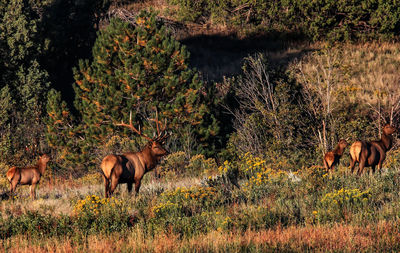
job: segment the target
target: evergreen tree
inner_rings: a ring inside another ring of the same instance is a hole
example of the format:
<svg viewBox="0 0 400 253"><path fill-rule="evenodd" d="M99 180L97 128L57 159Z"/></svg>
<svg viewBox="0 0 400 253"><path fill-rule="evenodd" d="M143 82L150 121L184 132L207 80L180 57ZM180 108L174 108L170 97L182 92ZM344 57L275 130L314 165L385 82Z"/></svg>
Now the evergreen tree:
<svg viewBox="0 0 400 253"><path fill-rule="evenodd" d="M85 147L106 143L107 139L115 134L121 135L130 133L120 128L115 128L115 123L128 120L131 111L134 122L141 121L143 131L149 135L154 131L148 121L141 116L154 117L157 109L159 113L159 118L162 122L167 121L167 128L174 132L177 137L178 146L182 147L188 136L192 136L190 143L198 142L203 150L212 136L218 134L218 127L216 121L209 111L209 106L206 102L213 95L208 93L195 70L189 68L188 64L189 52L167 32L165 26L157 22L155 13L143 12L137 17L135 26L118 19L112 19L108 27L100 32L93 48L93 61L85 60L80 61L79 68L74 70L76 83L75 87L76 97L75 106L81 114L82 120L81 133L85 138Z"/></svg>
<svg viewBox="0 0 400 253"><path fill-rule="evenodd" d="M2 57L0 60L0 68L1 72L0 81L0 104L6 106L0 111L2 120L0 127L2 133L1 138L1 149L6 159L13 159L11 155L26 156L36 156L43 136L43 127L42 120L45 97L49 85L47 72L40 65L38 59L45 49L45 44L38 34L38 24L40 21L40 15L34 10L41 5L32 1L16 0L14 1L1 1L0 22L0 54ZM12 135L12 142L9 141Z"/></svg>
<svg viewBox="0 0 400 253"><path fill-rule="evenodd" d="M61 99L61 93L53 89L51 89L48 94L47 103L47 110L46 127L47 125L46 138L49 146L53 152L56 162L65 167L76 167L74 162L79 159L79 148L77 144L76 131L74 131L74 119L68 108L67 103Z"/></svg>

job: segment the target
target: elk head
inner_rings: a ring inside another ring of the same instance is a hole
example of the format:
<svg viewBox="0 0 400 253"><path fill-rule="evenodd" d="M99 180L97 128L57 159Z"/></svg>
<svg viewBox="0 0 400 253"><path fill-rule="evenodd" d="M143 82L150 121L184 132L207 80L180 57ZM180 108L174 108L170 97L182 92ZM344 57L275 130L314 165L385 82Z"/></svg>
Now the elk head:
<svg viewBox="0 0 400 253"><path fill-rule="evenodd" d="M43 163L48 163L50 160L50 156L46 154L44 154L40 156L39 161Z"/></svg>
<svg viewBox="0 0 400 253"><path fill-rule="evenodd" d="M339 147L342 149L346 148L348 144L348 142L344 139L340 139L338 143Z"/></svg>
<svg viewBox="0 0 400 253"><path fill-rule="evenodd" d="M397 132L397 129L389 124L386 124L383 129L383 133L386 135L390 135Z"/></svg>

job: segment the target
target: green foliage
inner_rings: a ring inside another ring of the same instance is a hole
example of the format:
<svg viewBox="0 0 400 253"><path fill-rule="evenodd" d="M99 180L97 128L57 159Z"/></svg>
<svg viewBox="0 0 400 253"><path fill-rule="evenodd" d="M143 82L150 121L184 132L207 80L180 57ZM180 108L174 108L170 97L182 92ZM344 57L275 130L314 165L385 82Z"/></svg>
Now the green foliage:
<svg viewBox="0 0 400 253"><path fill-rule="evenodd" d="M123 230L127 228L132 218L129 214L128 207L121 201L114 198L101 198L95 195L89 195L84 199L80 200L75 204L74 211L77 217L75 221L78 228L83 231L87 231L91 233L101 232L110 233L115 231L119 231Z"/></svg>
<svg viewBox="0 0 400 253"><path fill-rule="evenodd" d="M177 176L182 177L188 176L192 176L209 175L209 174L217 171L217 165L215 159L211 158L207 158L201 154L193 156L189 158L189 155L182 151L178 151L171 154L165 157L157 168L159 175L163 178L176 178Z"/></svg>
<svg viewBox="0 0 400 253"><path fill-rule="evenodd" d="M240 107L234 114L235 119L234 123L237 133L231 136L230 145L234 146L233 150L239 156L248 153L255 155L261 154L272 161L277 162L296 164L300 167L305 164L313 154L306 142L310 129L305 125L309 122L302 107L295 103L299 100L300 88L293 79L290 78L287 73L274 69L269 65L265 56L266 55L258 54L246 58L243 68L243 74L236 79L227 80L233 88Z"/></svg>
<svg viewBox="0 0 400 253"><path fill-rule="evenodd" d="M198 1L182 0L169 0L169 4L179 5L179 7L177 10L176 14L178 18L182 21L188 21L193 22L198 20L204 13L206 9L208 2L209 1L203 0Z"/></svg>
<svg viewBox="0 0 400 253"><path fill-rule="evenodd" d="M165 27L156 22L156 17L154 13L143 12L137 17L135 25L130 24L114 18L108 27L100 32L93 48L93 61L80 61L79 68L74 70L76 82L75 88L76 96L75 105L81 115L82 123L79 130L85 139L84 146L84 153L93 152L93 145L104 145L109 137L117 133L123 136L131 136L124 128L116 128L115 124L123 121L127 122L131 111L134 124L139 121L143 132L150 137L154 127L148 122L147 117L155 118L157 109L160 122L167 121L167 128L178 136L183 136L176 139L178 147L182 147L185 133L189 127L195 129L192 142L198 142L203 150L207 148L209 139L218 133L217 123L209 111L206 97L214 95L205 92L203 85L195 71L189 68L187 63L189 55L186 49L168 34Z"/></svg>
<svg viewBox="0 0 400 253"><path fill-rule="evenodd" d="M152 211L154 215L149 221L154 231L165 232L172 229L173 233L185 234L191 236L202 232L206 232L211 228L208 226L215 226L215 221L214 217L210 216L210 210L213 210L224 203L220 199L221 195L214 187L193 187L189 188L183 187L179 187L174 190L168 191L161 194L157 204L153 206Z"/></svg>
<svg viewBox="0 0 400 253"><path fill-rule="evenodd" d="M320 211L314 212L318 220L327 219L333 221L337 221L343 219L347 219L349 209L356 211L360 210L365 211L368 215L369 211L371 195L370 190L362 191L358 189L349 189L341 188L341 189L325 194L321 200L321 206Z"/></svg>
<svg viewBox="0 0 400 253"><path fill-rule="evenodd" d="M62 100L61 93L53 89L51 89L48 94L47 103L47 117L45 122L47 127L46 135L46 139L50 148L51 148L54 155L53 159L58 165L68 167L76 167L76 162L78 162L80 157L79 154L79 148L75 130L74 127L74 119L65 101Z"/></svg>
<svg viewBox="0 0 400 253"><path fill-rule="evenodd" d="M46 6L46 2L40 3L35 3L35 1L19 1L1 2L2 10L0 13L0 55L2 56L0 60L0 66L1 74L0 78L1 100L2 108L1 115L2 121L0 127L2 133L0 143L3 157L7 160L12 160L16 157L26 158L30 156L36 156L39 149L43 150L47 146L43 144L43 127L42 119L45 107L44 103L49 84L47 73L40 64L40 56L46 51L46 42L40 37L40 33L38 28L40 21L40 16L36 9ZM9 142L12 135L13 141Z"/></svg>
<svg viewBox="0 0 400 253"><path fill-rule="evenodd" d="M237 0L207 1L209 0L197 1L194 5L193 1L179 0L170 0L169 2L178 6L177 17L184 21L191 21L210 20L211 22L243 27L245 25L254 28L260 27L266 31L290 32L301 33L309 38L316 40L324 38L334 41L343 41L376 38L393 39L399 35L400 19L400 12L397 1L364 0L350 1L303 1L299 0L281 1Z"/></svg>
<svg viewBox="0 0 400 253"><path fill-rule="evenodd" d="M48 214L44 215L37 212L29 212L12 218L4 219L0 218L0 222L1 226L0 231L0 238L4 239L15 235L22 234L26 234L31 237L56 236L66 235L70 235L74 232L71 225L73 220L68 216L56 217Z"/></svg>

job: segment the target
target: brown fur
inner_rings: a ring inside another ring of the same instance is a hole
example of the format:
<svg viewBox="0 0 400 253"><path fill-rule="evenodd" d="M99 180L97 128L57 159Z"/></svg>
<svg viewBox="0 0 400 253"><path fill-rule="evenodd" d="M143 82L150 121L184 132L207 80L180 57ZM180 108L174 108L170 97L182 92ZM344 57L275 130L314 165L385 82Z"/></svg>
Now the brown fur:
<svg viewBox="0 0 400 253"><path fill-rule="evenodd" d="M130 193L134 182L135 185L135 190L136 194L139 192L141 181L145 173L155 168L162 157L168 153L162 146L159 141L155 140L156 141L151 141L139 152L134 153L132 152L125 153L121 155L109 155L104 158L101 164L101 169L102 169L105 187L105 196L110 197L114 191L118 184L126 183Z"/></svg>
<svg viewBox="0 0 400 253"><path fill-rule="evenodd" d="M10 192L12 195L15 191L17 185L30 185L30 196L35 200L36 196L35 190L36 186L40 181L42 175L43 175L50 158L48 155L45 154L39 157L38 163L34 166L26 167L13 167L8 170L6 174L7 178L10 183Z"/></svg>
<svg viewBox="0 0 400 253"><path fill-rule="evenodd" d="M324 164L325 168L329 171L332 171L337 164L339 164L341 158L344 152L344 151L348 144L346 140L342 139L341 139L334 150L327 152L324 156Z"/></svg>
<svg viewBox="0 0 400 253"><path fill-rule="evenodd" d="M350 163L350 167L352 174L354 171L355 163L358 162L359 164L358 175L361 175L363 172L365 167L371 167L374 174L376 165L381 172L383 163L386 157L386 153L391 149L393 142L393 138L392 134L398 131L397 129L387 123L383 128L381 140L367 142L365 141L358 141L354 142L350 148L350 155L351 159Z"/></svg>

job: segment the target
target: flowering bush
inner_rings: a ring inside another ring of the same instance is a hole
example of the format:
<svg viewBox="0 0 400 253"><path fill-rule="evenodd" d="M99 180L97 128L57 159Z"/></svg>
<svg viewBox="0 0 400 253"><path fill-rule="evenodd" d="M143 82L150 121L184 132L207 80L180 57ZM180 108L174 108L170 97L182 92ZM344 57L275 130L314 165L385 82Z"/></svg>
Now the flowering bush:
<svg viewBox="0 0 400 253"><path fill-rule="evenodd" d="M192 157L191 158L188 165L186 166L186 170L192 172L192 176L194 174L204 174L206 175L216 171L217 170L217 166L216 162L213 158L209 158L207 159L204 155L200 154L199 154Z"/></svg>
<svg viewBox="0 0 400 253"><path fill-rule="evenodd" d="M101 198L96 195L88 195L84 199L77 201L74 207L74 212L76 216L78 225L81 229L85 229L91 231L104 231L106 232L119 231L125 228L129 225L132 225L133 217L129 212L130 208L123 202L113 197L111 198Z"/></svg>
<svg viewBox="0 0 400 253"><path fill-rule="evenodd" d="M265 196L268 192L268 188L274 185L279 184L288 179L288 173L277 166L278 169L274 169L269 166L265 160L259 157L256 157L248 153L246 153L242 158L241 162L239 166L239 174L244 176L248 181L244 183L244 190L247 194L249 199L255 201Z"/></svg>
<svg viewBox="0 0 400 253"><path fill-rule="evenodd" d="M317 219L321 220L325 219L335 221L342 219L347 220L350 218L351 213L353 213L362 210L366 211L365 214L368 214L369 204L372 196L369 189L362 191L357 188L353 189L349 189L341 188L341 189L325 194L322 198L320 202L320 211L314 211L313 214Z"/></svg>
<svg viewBox="0 0 400 253"><path fill-rule="evenodd" d="M111 199L109 198L100 198L99 196L95 195L87 195L85 199L79 200L74 207L74 210L77 215L90 214L95 215L99 215L100 211L104 210L108 207L123 209L122 202L118 200L113 197Z"/></svg>
<svg viewBox="0 0 400 253"><path fill-rule="evenodd" d="M221 201L220 200L220 196L214 187L193 187L189 188L183 187L179 187L174 190L164 192L160 197L160 203L153 208L153 212L157 215L158 214L163 214L165 209L167 214L169 212L174 212L179 209L183 212L182 214L189 216L202 211L203 209L219 205Z"/></svg>
<svg viewBox="0 0 400 253"><path fill-rule="evenodd" d="M224 205L220 195L214 187L207 187L195 186L189 188L183 187L179 187L173 190L167 191L161 194L157 200L157 203L152 208L149 223L150 225L145 225L155 232L159 231L168 232L172 231L181 234L190 235L202 232L205 232L215 227L215 217L208 215L219 206Z"/></svg>
<svg viewBox="0 0 400 253"><path fill-rule="evenodd" d="M328 193L321 199L321 203L325 206L332 206L336 208L340 208L344 206L355 205L368 202L369 198L371 197L370 190L362 191L356 188L357 189L350 189L340 188L342 189L329 193Z"/></svg>
<svg viewBox="0 0 400 253"><path fill-rule="evenodd" d="M213 158L207 158L201 154L192 156L189 160L188 158L189 156L184 152L180 151L171 154L166 157L161 163L158 167L158 171L160 171L160 175L167 178L172 178L177 175L184 175L197 176L202 174L206 175L217 171L217 164Z"/></svg>

